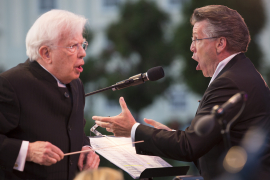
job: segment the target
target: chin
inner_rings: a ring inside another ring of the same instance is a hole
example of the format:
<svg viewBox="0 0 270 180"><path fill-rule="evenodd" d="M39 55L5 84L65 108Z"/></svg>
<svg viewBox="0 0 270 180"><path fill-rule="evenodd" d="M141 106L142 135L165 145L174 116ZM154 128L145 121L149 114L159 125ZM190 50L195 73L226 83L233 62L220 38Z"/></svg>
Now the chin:
<svg viewBox="0 0 270 180"><path fill-rule="evenodd" d="M73 78L72 76L73 81L74 79L78 79L80 75L80 73L74 73Z"/></svg>
<svg viewBox="0 0 270 180"><path fill-rule="evenodd" d="M203 76L206 77L211 77L207 74L203 73Z"/></svg>

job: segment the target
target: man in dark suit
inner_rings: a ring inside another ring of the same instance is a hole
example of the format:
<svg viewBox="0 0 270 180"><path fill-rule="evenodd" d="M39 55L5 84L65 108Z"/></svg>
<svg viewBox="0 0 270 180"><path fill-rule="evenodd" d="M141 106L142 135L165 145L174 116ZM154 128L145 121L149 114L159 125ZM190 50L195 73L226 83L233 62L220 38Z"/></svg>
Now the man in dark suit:
<svg viewBox="0 0 270 180"><path fill-rule="evenodd" d="M241 15L225 6L213 5L195 9L190 21L193 26L193 35L190 49L193 53L192 58L198 62L196 70L202 70L204 77L212 77L211 81L202 98L195 116L190 125L185 131L173 131L169 128L159 123L149 119L145 119L145 122L154 126L154 128L142 125L136 122L128 109L122 97L120 99L120 104L122 108L122 113L114 117L93 117L97 124L112 132L117 136L132 137L133 141L145 140L141 143L135 145L137 153L148 155L156 155L183 161L193 161L199 169L201 174L205 180L213 179L220 176L221 172L219 168L219 160L225 149L223 140L221 134L221 128L219 123L215 122L214 129L208 134L204 136L200 136L195 133L194 127L197 121L202 117L211 113L213 106L217 105L221 105L238 92L245 91L248 95L248 100L245 108L242 114L232 126L230 130L231 142L232 146L240 145L244 136L249 129L254 126L269 128L270 122L270 92L268 87L249 59L244 54L247 50L250 39L249 31ZM269 179L270 175L270 152L269 144L267 144L265 154L257 161L260 161L260 167L256 175L260 175L260 179ZM223 117L228 123L236 114L240 108L238 105Z"/></svg>
<svg viewBox="0 0 270 180"><path fill-rule="evenodd" d="M29 58L26 62L19 65L5 72L0 75L0 179L6 179L15 180L19 179L58 180L73 180L77 171L85 169L94 169L98 167L99 163L99 156L92 151L87 154L83 153L64 157L64 153L85 150L91 150L89 140L84 133L84 111L85 95L82 83L79 78L84 63L83 59L86 55L85 51L88 44L83 37L82 34L86 20L85 18L63 10L51 10L38 18L28 32L26 39L27 54Z"/></svg>

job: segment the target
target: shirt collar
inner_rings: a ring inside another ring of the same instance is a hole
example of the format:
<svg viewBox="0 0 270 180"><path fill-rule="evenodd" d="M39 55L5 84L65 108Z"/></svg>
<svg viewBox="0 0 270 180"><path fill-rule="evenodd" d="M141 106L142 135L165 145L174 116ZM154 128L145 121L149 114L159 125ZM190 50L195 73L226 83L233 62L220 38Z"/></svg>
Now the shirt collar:
<svg viewBox="0 0 270 180"><path fill-rule="evenodd" d="M52 74L44 67L39 63L38 64L49 73L56 79L58 87L65 88L66 88L66 84L65 84L60 81Z"/></svg>
<svg viewBox="0 0 270 180"><path fill-rule="evenodd" d="M213 80L214 82L214 80L221 71L227 64L232 58L241 53L242 52L238 52L238 53L233 54L221 61L218 65L212 77L208 86L209 87L212 82Z"/></svg>

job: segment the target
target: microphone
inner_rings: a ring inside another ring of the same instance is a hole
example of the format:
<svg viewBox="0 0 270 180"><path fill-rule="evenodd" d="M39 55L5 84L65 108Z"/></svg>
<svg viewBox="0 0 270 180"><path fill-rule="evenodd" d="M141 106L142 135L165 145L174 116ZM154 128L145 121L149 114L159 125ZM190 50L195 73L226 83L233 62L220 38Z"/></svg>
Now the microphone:
<svg viewBox="0 0 270 180"><path fill-rule="evenodd" d="M126 80L121 81L111 86L89 93L85 94L85 97L101 92L111 89L113 90L113 91L122 89L127 87L132 86L138 85L150 80L151 81L155 81L164 77L165 75L163 68L161 66L157 66L150 69L145 73L141 73L137 75L133 76Z"/></svg>
<svg viewBox="0 0 270 180"><path fill-rule="evenodd" d="M237 103L245 97L244 100L246 100L246 96L242 96L247 94L244 93L238 93L233 96L226 102L222 105L220 105L222 106L215 111L217 111L216 115L218 116L222 116L225 112Z"/></svg>
<svg viewBox="0 0 270 180"><path fill-rule="evenodd" d="M199 119L194 126L195 133L200 136L203 136L208 134L213 130L215 122L215 119L221 118L228 110L236 104L243 99L245 103L246 99L247 101L247 96L245 92L240 92L231 97L229 100L222 105L220 106L217 105L212 108L212 111L210 115L206 115ZM236 117L238 115L237 113ZM233 121L236 119L232 120Z"/></svg>
<svg viewBox="0 0 270 180"><path fill-rule="evenodd" d="M157 66L150 69L145 73L141 73L133 76L125 80L119 82L112 86L116 86L112 88L113 91L122 89L128 87L138 85L143 83L147 81L155 81L164 77L165 74L163 68L161 66Z"/></svg>

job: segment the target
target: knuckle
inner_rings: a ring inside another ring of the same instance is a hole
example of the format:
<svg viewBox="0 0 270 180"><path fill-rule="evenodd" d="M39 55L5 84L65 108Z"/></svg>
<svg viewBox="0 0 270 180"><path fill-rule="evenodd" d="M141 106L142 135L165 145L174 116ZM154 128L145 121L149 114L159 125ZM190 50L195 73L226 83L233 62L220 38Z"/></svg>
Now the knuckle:
<svg viewBox="0 0 270 180"><path fill-rule="evenodd" d="M47 153L48 155L50 150L46 148L45 150L44 148L43 155L43 156L47 155Z"/></svg>
<svg viewBox="0 0 270 180"><path fill-rule="evenodd" d="M45 163L47 159L44 155L41 157L41 163Z"/></svg>
<svg viewBox="0 0 270 180"><path fill-rule="evenodd" d="M44 144L46 148L50 147L50 143L49 142L45 142L45 144Z"/></svg>

